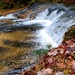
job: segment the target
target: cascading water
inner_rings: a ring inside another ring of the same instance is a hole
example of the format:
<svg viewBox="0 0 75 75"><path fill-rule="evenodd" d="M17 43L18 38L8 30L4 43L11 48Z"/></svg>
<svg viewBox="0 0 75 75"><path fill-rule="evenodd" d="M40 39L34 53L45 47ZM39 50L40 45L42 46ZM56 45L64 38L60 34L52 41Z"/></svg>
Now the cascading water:
<svg viewBox="0 0 75 75"><path fill-rule="evenodd" d="M29 51L35 49L43 48L47 45L52 45L52 47L58 47L61 43L63 41L63 37L65 33L68 29L70 27L74 25L75 23L75 11L70 9L74 9L74 8L70 6L71 7L67 7L62 4L35 4L30 7L21 11L14 13L9 14L5 16L1 16L0 19L0 41L1 39L0 45L0 49L4 51L3 54L1 51L0 55L1 59L0 57L0 64L2 64L7 62L7 65L5 66L10 66L14 65L10 63L13 63L15 59L15 61L19 61L21 66L22 65L27 62L25 61L32 59L29 57L33 57L31 55L25 56L26 53L25 52L29 50ZM8 75L10 73L11 75L15 75L14 71L15 72L19 72L19 70L13 71L15 70L11 70L10 72L4 74L4 75ZM18 16L21 15L24 14L26 15L25 18L22 18ZM7 21L11 21L14 23L5 22ZM35 57L31 58L34 59L34 58ZM11 58L11 60L8 59ZM3 56L5 57L2 57ZM29 58L31 59L28 59Z"/></svg>
<svg viewBox="0 0 75 75"><path fill-rule="evenodd" d="M36 41L40 41L42 46L43 44L45 46L46 44L50 44L53 46L51 47L56 47L61 44L61 43L63 40L64 33L66 32L68 28L75 24L75 21L74 16L69 15L69 14L70 13L73 11L68 10L69 9L65 7L66 9L63 8L62 10L60 7L60 9L57 7L56 7L52 9L50 8L46 9L48 8L45 9L41 12L37 14L33 20L30 19L30 16L31 14L28 15L27 18L23 19L24 20L21 19L22 22L23 20L23 25L27 25L38 24L42 26L44 26L44 28L38 31L38 33L39 39ZM18 18L17 22L19 20L20 21ZM68 14L68 11L70 12ZM27 21L24 21L25 20Z"/></svg>

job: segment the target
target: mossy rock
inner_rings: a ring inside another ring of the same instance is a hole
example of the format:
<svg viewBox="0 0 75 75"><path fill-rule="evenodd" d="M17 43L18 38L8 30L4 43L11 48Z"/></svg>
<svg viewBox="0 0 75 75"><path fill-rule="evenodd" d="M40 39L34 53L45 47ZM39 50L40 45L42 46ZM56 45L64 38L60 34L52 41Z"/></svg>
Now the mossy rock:
<svg viewBox="0 0 75 75"><path fill-rule="evenodd" d="M70 27L67 32L66 32L64 36L64 40L69 40L73 38L74 36L75 38L75 25L71 27Z"/></svg>

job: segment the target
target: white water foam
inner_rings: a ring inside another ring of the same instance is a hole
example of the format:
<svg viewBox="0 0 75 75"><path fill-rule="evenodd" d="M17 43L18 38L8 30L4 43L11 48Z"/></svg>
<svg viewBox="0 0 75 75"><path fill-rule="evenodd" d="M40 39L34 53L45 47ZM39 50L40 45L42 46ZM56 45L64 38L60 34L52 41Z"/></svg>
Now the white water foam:
<svg viewBox="0 0 75 75"><path fill-rule="evenodd" d="M5 16L2 16L1 15L0 20L5 19L17 19L13 14L9 14Z"/></svg>
<svg viewBox="0 0 75 75"><path fill-rule="evenodd" d="M49 30L52 29L53 27L52 24L57 22L61 16L66 12L62 11L57 14L58 10L53 11L52 13L48 15L49 12L47 8L46 10L43 11L36 16L35 19L27 21L24 21L23 24L25 25L38 24L42 24L40 25L45 26L45 28L39 31L38 34L38 41L40 41L43 46L48 45L46 44L51 44L53 48L54 47L57 47L58 45L58 43L54 40L58 39L60 38L57 38L59 36L56 36L56 38L57 39L52 39L54 38L52 37L48 34L54 34L51 36L54 36L55 35L54 33L55 32ZM50 27L51 25L52 26L51 29ZM50 28L50 29L48 29L49 27ZM55 30L57 30L56 28ZM56 27L56 24L55 25Z"/></svg>
<svg viewBox="0 0 75 75"><path fill-rule="evenodd" d="M46 27L52 24L53 23L49 20L34 20L36 19L28 21L23 22L24 25L28 25L35 24L40 24Z"/></svg>
<svg viewBox="0 0 75 75"><path fill-rule="evenodd" d="M35 20L46 20L48 12L48 9L45 10L38 14L35 18Z"/></svg>
<svg viewBox="0 0 75 75"><path fill-rule="evenodd" d="M54 47L58 47L58 44L54 42L50 36L49 36L45 30L46 29L42 29L41 31L40 29L39 36L40 36L39 39L41 41L42 45L46 46L44 45L51 45L54 49Z"/></svg>

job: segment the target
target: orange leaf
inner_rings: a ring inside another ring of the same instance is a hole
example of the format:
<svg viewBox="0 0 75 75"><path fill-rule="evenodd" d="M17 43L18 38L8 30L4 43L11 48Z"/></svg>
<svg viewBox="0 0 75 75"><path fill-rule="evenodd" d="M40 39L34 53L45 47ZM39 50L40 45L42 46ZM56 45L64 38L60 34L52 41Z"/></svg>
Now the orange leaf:
<svg viewBox="0 0 75 75"><path fill-rule="evenodd" d="M62 63L56 63L57 66L59 66L57 67L61 69L66 68L66 64Z"/></svg>

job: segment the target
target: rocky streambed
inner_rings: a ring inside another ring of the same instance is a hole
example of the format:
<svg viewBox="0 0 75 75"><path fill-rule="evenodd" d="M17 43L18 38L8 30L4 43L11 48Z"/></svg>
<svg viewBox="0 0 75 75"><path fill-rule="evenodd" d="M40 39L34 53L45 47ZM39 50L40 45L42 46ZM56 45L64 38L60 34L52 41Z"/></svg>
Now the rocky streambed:
<svg viewBox="0 0 75 75"><path fill-rule="evenodd" d="M30 41L26 41L30 39L34 39L38 38L35 36L35 32L36 30L42 28L38 26L39 27L35 27L35 25L33 26L29 26L31 27L27 26L24 27L23 25L22 27L20 26L16 27L18 26L15 26L3 24L3 25L0 26L1 27L0 31L1 29L0 34L0 58L1 56L0 61L0 65L1 69L0 67L0 73L6 71L10 70L11 69L15 69L23 67L25 64L26 66L29 65L36 63L37 61L36 57L32 54L34 53L29 52L35 48L33 47L37 47L41 44L34 42L36 41L31 41L33 40Z"/></svg>

